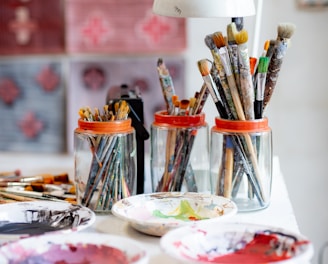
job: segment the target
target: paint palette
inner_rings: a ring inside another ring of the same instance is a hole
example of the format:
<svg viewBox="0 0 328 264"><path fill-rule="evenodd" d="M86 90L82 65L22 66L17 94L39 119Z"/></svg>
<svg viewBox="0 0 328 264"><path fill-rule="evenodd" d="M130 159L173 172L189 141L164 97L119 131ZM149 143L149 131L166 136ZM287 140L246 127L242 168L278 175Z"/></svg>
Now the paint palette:
<svg viewBox="0 0 328 264"><path fill-rule="evenodd" d="M79 205L74 205L67 202L39 201L31 202L18 202L0 205L0 240L8 241L32 235L37 235L49 232L57 231L68 232L82 230L92 225L95 221L96 216L94 212L87 208Z"/></svg>
<svg viewBox="0 0 328 264"><path fill-rule="evenodd" d="M0 263L46 263L50 264L61 263L92 263L103 264L107 263L118 264L143 264L148 262L148 256L145 250L136 242L130 239L118 236L109 235L105 234L81 232L77 233L66 234L58 233L45 234L22 239L5 245L0 248Z"/></svg>
<svg viewBox="0 0 328 264"><path fill-rule="evenodd" d="M143 233L155 236L162 236L170 230L197 222L208 222L213 221L217 222L228 218L237 213L237 208L234 202L224 197L207 194L189 192L185 193L181 192L157 192L159 193L142 194L129 197L116 202L112 208L112 213L116 216L129 222L132 227Z"/></svg>
<svg viewBox="0 0 328 264"><path fill-rule="evenodd" d="M184 227L169 232L162 237L160 241L161 247L165 253L177 259L190 263L250 263L254 264L261 263L310 263L313 253L313 247L310 241L303 236L280 228L250 224L224 222L226 223L210 223Z"/></svg>

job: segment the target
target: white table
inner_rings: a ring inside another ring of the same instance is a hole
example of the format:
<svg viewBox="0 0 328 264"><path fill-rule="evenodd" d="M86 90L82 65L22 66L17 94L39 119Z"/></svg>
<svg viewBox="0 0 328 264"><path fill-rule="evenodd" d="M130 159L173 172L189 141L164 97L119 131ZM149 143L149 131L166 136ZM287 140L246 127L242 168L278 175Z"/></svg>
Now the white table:
<svg viewBox="0 0 328 264"><path fill-rule="evenodd" d="M230 221L239 222L261 224L282 227L294 232L300 232L288 194L288 192L280 169L278 157L274 157L273 164L273 181L271 203L268 208L258 211L246 213L238 213ZM44 155L0 153L0 171L9 171L17 169L21 170L23 175L34 175L38 173L55 173L68 172L73 178L74 166L73 156L67 155ZM123 236L131 238L142 244L146 248L149 253L150 259L149 263L159 264L164 263L179 263L162 252L159 246L159 238L150 236L140 233L132 228L125 222L110 214L108 215L97 215L97 219L94 225L82 232L99 232Z"/></svg>

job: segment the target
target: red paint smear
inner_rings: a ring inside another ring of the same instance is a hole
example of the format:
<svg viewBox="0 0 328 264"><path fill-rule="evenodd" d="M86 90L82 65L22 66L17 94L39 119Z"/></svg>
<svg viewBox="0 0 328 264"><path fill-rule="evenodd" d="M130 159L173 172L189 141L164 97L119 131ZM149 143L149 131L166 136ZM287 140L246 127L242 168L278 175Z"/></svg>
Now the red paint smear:
<svg viewBox="0 0 328 264"><path fill-rule="evenodd" d="M24 253L24 263L37 263L60 264L67 264L71 263L78 264L86 264L90 263L105 264L128 264L129 262L127 257L124 252L116 248L108 246L102 245L86 244L80 243L76 245L71 244L61 245L55 244L50 247L49 250L42 254L26 256ZM15 262L10 262L14 264L22 263L18 260ZM68 248L64 248L65 245Z"/></svg>
<svg viewBox="0 0 328 264"><path fill-rule="evenodd" d="M247 244L244 248L233 253L215 257L202 256L198 256L197 260L209 262L214 263L237 263L250 264L263 263L261 264L281 261L292 258L294 256L290 254L291 250L287 251L288 250L279 251L279 256L276 248L275 250L275 245L279 245L279 239L273 235L257 234L254 239ZM303 241L297 242L291 247L293 252L295 250L295 246L308 243L308 241Z"/></svg>

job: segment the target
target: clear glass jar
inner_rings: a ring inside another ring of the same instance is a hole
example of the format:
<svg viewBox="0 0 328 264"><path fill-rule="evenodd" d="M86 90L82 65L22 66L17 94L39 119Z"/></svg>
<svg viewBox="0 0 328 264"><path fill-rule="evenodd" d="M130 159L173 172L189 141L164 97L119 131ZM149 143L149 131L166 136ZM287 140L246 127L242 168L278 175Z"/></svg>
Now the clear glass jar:
<svg viewBox="0 0 328 264"><path fill-rule="evenodd" d="M231 120L216 118L215 123L211 130L210 157L210 170L211 180L213 184L212 193L226 197L235 202L240 212L257 210L265 208L269 205L271 193L272 175L272 132L268 124L268 119L258 119L249 121Z"/></svg>
<svg viewBox="0 0 328 264"><path fill-rule="evenodd" d="M117 201L126 197L136 194L136 178L137 174L136 161L136 146L135 131L131 124L131 119L100 122L85 121L80 119L74 133L75 178L77 197L77 203L87 207L96 212L110 212L112 205Z"/></svg>
<svg viewBox="0 0 328 264"><path fill-rule="evenodd" d="M209 131L207 123L205 121L205 114L191 115L168 115L166 111L154 113L154 121L151 126L150 137L151 137L150 156L152 191L157 192L181 191L198 192L211 192L209 173Z"/></svg>

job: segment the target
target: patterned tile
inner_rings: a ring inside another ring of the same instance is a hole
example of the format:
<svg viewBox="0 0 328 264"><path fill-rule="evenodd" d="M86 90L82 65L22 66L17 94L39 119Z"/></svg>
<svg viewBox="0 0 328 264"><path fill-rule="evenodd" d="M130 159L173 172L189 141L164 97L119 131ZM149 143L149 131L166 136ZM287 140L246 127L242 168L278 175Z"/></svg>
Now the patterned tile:
<svg viewBox="0 0 328 264"><path fill-rule="evenodd" d="M64 152L66 148L65 90L63 85L62 66L61 62L54 62L54 59L48 60L44 59L40 61L25 59L10 61L2 61L0 64L0 120L1 125L0 136L0 150L9 151L53 152Z"/></svg>
<svg viewBox="0 0 328 264"><path fill-rule="evenodd" d="M153 0L141 0L137 1L133 0L92 0L66 0L66 23L67 32L66 39L67 51L71 53L90 52L121 53L143 53L166 52L179 52L184 50L186 46L186 26L185 19L179 18L173 18L154 15L152 12L152 6Z"/></svg>
<svg viewBox="0 0 328 264"><path fill-rule="evenodd" d="M63 0L2 0L0 3L0 55L34 54L56 53L60 53L64 52L64 29Z"/></svg>

